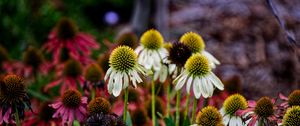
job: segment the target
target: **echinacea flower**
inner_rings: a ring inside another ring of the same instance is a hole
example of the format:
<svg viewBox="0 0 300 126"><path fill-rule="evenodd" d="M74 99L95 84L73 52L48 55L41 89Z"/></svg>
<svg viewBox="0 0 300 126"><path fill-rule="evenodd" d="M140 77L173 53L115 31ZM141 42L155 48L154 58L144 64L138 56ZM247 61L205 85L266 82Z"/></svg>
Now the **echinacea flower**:
<svg viewBox="0 0 300 126"><path fill-rule="evenodd" d="M24 111L25 107L29 107L31 110L31 104L30 100L26 91L25 83L23 79L23 78L13 74L8 74L10 75L7 75L1 80L0 85L0 124L7 123L5 124L10 124L14 123L14 120L16 120L16 116L11 116L17 112L17 115L18 113L20 119L23 119L24 117Z"/></svg>
<svg viewBox="0 0 300 126"><path fill-rule="evenodd" d="M108 80L108 92L113 94L113 95L117 97L121 92L121 90L126 88L128 87L130 82L132 82L132 83L135 88L137 87L137 83L141 83L143 81L142 80L139 74L146 75L146 71L137 61L137 54L130 47L126 46L120 46L113 50L113 51L110 56L109 62L110 64L110 68L108 69L104 78L104 80Z"/></svg>
<svg viewBox="0 0 300 126"><path fill-rule="evenodd" d="M84 84L83 89L88 91L92 89L93 88L102 88L102 85L104 88L104 84L102 82L103 73L102 70L98 64L94 63L93 63L89 65L88 65L84 72L85 83Z"/></svg>
<svg viewBox="0 0 300 126"><path fill-rule="evenodd" d="M300 90L295 90L287 97L282 94L279 94L279 98L283 100L284 102L279 105L285 108L285 109L289 107L296 106L300 106Z"/></svg>
<svg viewBox="0 0 300 126"><path fill-rule="evenodd" d="M79 89L77 88L77 84L78 82L80 86L83 86L84 81L84 77L82 75L83 70L82 66L80 62L75 60L69 59L69 60L64 63L65 64L59 65L57 67L57 75L56 73L57 80L54 81L46 85L45 90L45 91L49 90L49 89L61 84L60 91L60 92L62 95L67 88L72 89Z"/></svg>
<svg viewBox="0 0 300 126"><path fill-rule="evenodd" d="M90 60L89 56L91 53L91 49L98 49L99 47L98 43L96 41L93 36L79 31L73 21L67 18L62 18L57 24L57 25L49 35L48 40L43 47L44 49L45 47L46 51L52 53L53 59L53 63L54 65L60 62L63 57L62 56L65 52L67 53L67 57L71 57L71 58L79 61L84 64L89 62Z"/></svg>
<svg viewBox="0 0 300 126"><path fill-rule="evenodd" d="M185 64L188 59L192 54L192 52L185 44L176 42L172 45L171 46L168 51L169 51L169 54L168 59L170 71L172 72L174 78L181 72L179 71L183 71L183 68Z"/></svg>
<svg viewBox="0 0 300 126"><path fill-rule="evenodd" d="M208 62L209 60L209 65L213 68L215 68L217 64L218 66L220 63L213 55L206 51L205 50L205 44L201 36L198 34L194 32L188 32L186 33L185 34L181 36L180 41L181 42L189 47L192 52L195 53L200 53L204 55L206 58L207 56Z"/></svg>
<svg viewBox="0 0 300 126"><path fill-rule="evenodd" d="M238 111L239 115L244 115L245 118L249 120L246 121L246 125L249 126L255 126L259 124L260 123L265 124L263 125L267 125L269 124L277 121L274 113L275 111L275 100L267 97L261 97L257 102L253 101L248 101L248 108L239 112Z"/></svg>
<svg viewBox="0 0 300 126"><path fill-rule="evenodd" d="M245 98L241 95L239 94L235 94L230 96L224 101L222 109L220 111L223 117L223 123L227 126L240 126L244 125L244 122L243 122L241 117L236 114L237 111L239 110L243 110L247 108L247 102Z"/></svg>
<svg viewBox="0 0 300 126"><path fill-rule="evenodd" d="M187 85L186 90L189 94L190 90L190 88L193 84L193 90L194 96L198 99L199 99L201 95L205 98L210 97L213 95L214 87L216 87L220 90L224 90L224 86L217 76L212 72L208 61L206 57L200 54L193 54L186 62L184 71L174 80L174 84L176 84L175 89L178 90L182 88L185 83Z"/></svg>
<svg viewBox="0 0 300 126"><path fill-rule="evenodd" d="M56 110L49 106L49 104L50 102L44 102L46 103L39 104L38 112L37 115L34 115L31 113L26 112L25 114L25 118L26 117L22 123L22 126L58 126L60 125L60 121L57 119L52 118L52 115L56 112L54 111Z"/></svg>
<svg viewBox="0 0 300 126"><path fill-rule="evenodd" d="M208 106L204 108L199 111L196 118L196 124L191 125L193 126L220 126L222 123L222 117L218 110L214 107L212 106Z"/></svg>
<svg viewBox="0 0 300 126"><path fill-rule="evenodd" d="M116 41L119 46L128 46L134 49L136 48L138 43L138 39L137 35L132 32L124 32L126 33L122 33L117 36Z"/></svg>
<svg viewBox="0 0 300 126"><path fill-rule="evenodd" d="M78 120L79 122L83 122L86 117L87 112L86 110L87 102L87 98L82 96L80 92L76 90L69 90L65 91L61 98L56 102L49 106L53 108L57 111L53 114L53 118L61 118L62 120L62 125L65 125L72 126L74 119Z"/></svg>
<svg viewBox="0 0 300 126"><path fill-rule="evenodd" d="M151 29L142 34L141 39L140 38L141 45L136 48L135 51L139 56L138 57L138 63L139 63L145 67L146 69L151 70L149 69L154 69L154 71L159 71L161 68L162 64L162 60L166 57L168 53L166 49L164 47L163 49L163 44L164 40L162 36L158 31L154 29Z"/></svg>
<svg viewBox="0 0 300 126"><path fill-rule="evenodd" d="M300 106L294 106L290 108L289 108L283 118L283 126L299 126L300 124Z"/></svg>
<svg viewBox="0 0 300 126"><path fill-rule="evenodd" d="M106 99L101 97L98 97L94 99L89 102L87 112L88 110L89 115L99 114L101 113L105 114L109 114L111 111L111 104Z"/></svg>

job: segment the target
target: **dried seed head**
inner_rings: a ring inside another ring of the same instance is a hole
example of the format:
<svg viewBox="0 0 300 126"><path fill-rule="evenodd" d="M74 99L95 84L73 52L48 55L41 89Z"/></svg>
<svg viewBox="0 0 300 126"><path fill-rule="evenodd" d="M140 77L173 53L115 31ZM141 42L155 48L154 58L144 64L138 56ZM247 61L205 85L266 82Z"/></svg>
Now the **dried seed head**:
<svg viewBox="0 0 300 126"><path fill-rule="evenodd" d="M78 29L74 22L71 19L67 18L62 18L57 24L56 29L57 27L57 33L59 38L65 40L71 39L75 37L78 31Z"/></svg>
<svg viewBox="0 0 300 126"><path fill-rule="evenodd" d="M82 67L81 63L79 61L70 59L71 60L66 61L64 68L64 75L69 77L73 77L75 78L81 75L83 70Z"/></svg>
<svg viewBox="0 0 300 126"><path fill-rule="evenodd" d="M105 99L101 97L98 97L96 98L91 101L90 102L88 105L88 110L89 114L92 114L90 115L100 113L106 114L110 113L111 109L111 104Z"/></svg>
<svg viewBox="0 0 300 126"><path fill-rule="evenodd" d="M90 64L87 68L84 73L84 76L87 81L93 82L95 83L100 81L101 80L102 72L102 71L98 64L94 63L92 64Z"/></svg>

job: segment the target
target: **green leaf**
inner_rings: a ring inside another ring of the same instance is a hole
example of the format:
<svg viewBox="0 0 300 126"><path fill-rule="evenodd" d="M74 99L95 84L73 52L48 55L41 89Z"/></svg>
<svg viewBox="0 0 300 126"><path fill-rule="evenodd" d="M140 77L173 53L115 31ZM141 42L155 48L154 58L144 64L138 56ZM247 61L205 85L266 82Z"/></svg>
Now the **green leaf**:
<svg viewBox="0 0 300 126"><path fill-rule="evenodd" d="M188 117L184 120L183 125L184 126L190 126L190 119Z"/></svg>
<svg viewBox="0 0 300 126"><path fill-rule="evenodd" d="M127 114L126 117L127 115L126 122L126 126L132 126L133 125L132 122L131 117L129 112L127 110Z"/></svg>
<svg viewBox="0 0 300 126"><path fill-rule="evenodd" d="M42 94L33 90L29 89L28 88L28 93L34 97L35 97L43 101L49 101L50 99Z"/></svg>
<svg viewBox="0 0 300 126"><path fill-rule="evenodd" d="M80 123L76 120L74 120L73 125L74 126L80 126Z"/></svg>
<svg viewBox="0 0 300 126"><path fill-rule="evenodd" d="M175 124L172 118L170 117L166 117L165 116L164 121L166 125L167 126L175 126Z"/></svg>

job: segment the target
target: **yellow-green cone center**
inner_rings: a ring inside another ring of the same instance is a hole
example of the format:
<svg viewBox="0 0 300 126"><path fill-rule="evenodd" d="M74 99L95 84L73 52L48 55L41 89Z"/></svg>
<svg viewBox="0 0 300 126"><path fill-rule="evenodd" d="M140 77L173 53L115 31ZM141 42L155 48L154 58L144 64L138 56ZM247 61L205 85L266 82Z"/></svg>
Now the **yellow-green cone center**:
<svg viewBox="0 0 300 126"><path fill-rule="evenodd" d="M64 106L72 108L75 108L79 106L81 102L81 97L82 97L80 92L79 92L75 90L69 90L65 92L64 93L62 97L62 102L64 105Z"/></svg>
<svg viewBox="0 0 300 126"><path fill-rule="evenodd" d="M210 65L209 67L209 63L206 57L200 54L196 54L194 55L193 55L186 61L185 66L186 69L190 75L197 76L204 76L208 74L211 70Z"/></svg>
<svg viewBox="0 0 300 126"><path fill-rule="evenodd" d="M151 29L147 31L141 36L141 37L140 41L143 46L148 49L152 50L156 50L162 47L163 45L163 43L164 41L162 36L157 30Z"/></svg>
<svg viewBox="0 0 300 126"><path fill-rule="evenodd" d="M91 101L90 102L88 105L88 112L90 115L97 114L101 113L106 114L110 113L111 106L109 102L105 99L101 97L98 97L96 98Z"/></svg>
<svg viewBox="0 0 300 126"><path fill-rule="evenodd" d="M228 114L233 115L237 110L242 109L246 109L247 107L247 103L246 99L242 96L238 94L233 94L235 95L232 95L225 100L223 106L225 110L226 114Z"/></svg>
<svg viewBox="0 0 300 126"><path fill-rule="evenodd" d="M186 33L180 38L180 42L181 42L190 48L190 49L193 53L202 52L200 51L204 50L205 46L205 44L201 36L196 33L192 32L188 32Z"/></svg>
<svg viewBox="0 0 300 126"><path fill-rule="evenodd" d="M137 56L135 52L130 47L126 46L120 46L113 50L113 51L110 56L109 62L111 67L116 70L119 71L128 71L132 69L136 66L137 62Z"/></svg>
<svg viewBox="0 0 300 126"><path fill-rule="evenodd" d="M273 106L274 108L272 101L267 97L263 97L261 98L257 101L257 102L254 112L260 117L266 118L271 116L275 113L274 112Z"/></svg>
<svg viewBox="0 0 300 126"><path fill-rule="evenodd" d="M283 126L299 126L300 124L300 106L294 106L291 108L289 108L283 118Z"/></svg>
<svg viewBox="0 0 300 126"><path fill-rule="evenodd" d="M288 98L288 102L289 106L300 106L300 90L296 90L294 91L290 94Z"/></svg>
<svg viewBox="0 0 300 126"><path fill-rule="evenodd" d="M203 108L197 115L196 119L196 123L200 126L216 126L222 123L222 117L218 110L215 107L210 106Z"/></svg>

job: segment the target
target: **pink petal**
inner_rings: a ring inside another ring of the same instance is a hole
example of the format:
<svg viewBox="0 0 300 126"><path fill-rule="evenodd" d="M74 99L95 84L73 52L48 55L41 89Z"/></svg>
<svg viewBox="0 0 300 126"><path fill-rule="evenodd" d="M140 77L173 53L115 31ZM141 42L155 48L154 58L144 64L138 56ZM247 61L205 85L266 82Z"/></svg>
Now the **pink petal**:
<svg viewBox="0 0 300 126"><path fill-rule="evenodd" d="M249 123L248 126L255 126L257 120L257 116L253 116L253 117Z"/></svg>
<svg viewBox="0 0 300 126"><path fill-rule="evenodd" d="M51 107L55 109L57 109L62 106L62 102L58 101L60 102L57 102L53 104L49 105Z"/></svg>
<svg viewBox="0 0 300 126"><path fill-rule="evenodd" d="M46 88L45 86L44 91L48 91L49 89L58 85L63 81L60 79L58 80L57 80L46 85Z"/></svg>
<svg viewBox="0 0 300 126"><path fill-rule="evenodd" d="M255 107L256 106L256 102L253 100L249 100L248 102L248 106L251 107Z"/></svg>
<svg viewBox="0 0 300 126"><path fill-rule="evenodd" d="M81 110L77 109L76 108L75 113L76 118L79 122L83 122L85 117L84 118L84 114L79 111Z"/></svg>
<svg viewBox="0 0 300 126"><path fill-rule="evenodd" d="M283 100L288 100L288 97L285 96L281 93L279 93L279 98Z"/></svg>

